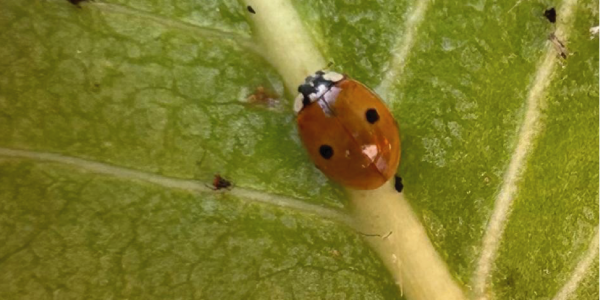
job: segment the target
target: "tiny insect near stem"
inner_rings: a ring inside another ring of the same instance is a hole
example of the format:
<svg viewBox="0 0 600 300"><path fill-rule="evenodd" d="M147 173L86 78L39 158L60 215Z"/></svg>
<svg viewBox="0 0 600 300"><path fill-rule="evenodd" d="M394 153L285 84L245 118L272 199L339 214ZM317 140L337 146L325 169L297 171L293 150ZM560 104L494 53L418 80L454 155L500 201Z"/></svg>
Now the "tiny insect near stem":
<svg viewBox="0 0 600 300"><path fill-rule="evenodd" d="M205 185L209 188L215 191L223 189L232 190L233 186L232 182L224 178L218 174L216 174L213 179L212 186L208 185Z"/></svg>

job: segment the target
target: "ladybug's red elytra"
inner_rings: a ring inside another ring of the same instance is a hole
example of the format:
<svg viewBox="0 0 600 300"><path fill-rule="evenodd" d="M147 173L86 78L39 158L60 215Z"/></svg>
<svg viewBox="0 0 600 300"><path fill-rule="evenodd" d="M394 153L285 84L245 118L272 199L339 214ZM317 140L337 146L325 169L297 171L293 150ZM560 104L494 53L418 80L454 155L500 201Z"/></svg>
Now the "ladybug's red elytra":
<svg viewBox="0 0 600 300"><path fill-rule="evenodd" d="M298 87L299 94L296 98L294 104L299 132L304 145L316 166L329 178L349 188L363 190L369 190L378 188L394 176L400 161L400 142L398 125L385 105L375 93L359 82L339 73L318 71L314 75L307 77L304 83Z"/></svg>

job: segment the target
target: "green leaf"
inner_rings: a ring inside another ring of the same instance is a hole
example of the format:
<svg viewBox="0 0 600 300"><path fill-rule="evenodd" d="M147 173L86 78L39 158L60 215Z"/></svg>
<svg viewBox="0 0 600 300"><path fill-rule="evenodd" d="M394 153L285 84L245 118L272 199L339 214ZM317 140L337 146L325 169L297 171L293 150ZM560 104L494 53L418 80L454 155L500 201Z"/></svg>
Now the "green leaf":
<svg viewBox="0 0 600 300"><path fill-rule="evenodd" d="M464 297L496 299L598 299L598 87L598 36L588 30L598 24L598 1L435 2L428 0L406 1L184 1L180 3L131 0L84 2L77 6L61 0L31 1L4 0L0 5L0 299L132 299L393 299L420 299L403 266L428 265L398 248L427 252L429 244L440 257L439 271L413 270L429 274L413 281L435 283L445 271ZM398 172L406 185L401 200L379 191L362 193L363 200L326 179L311 163L297 136L291 105L294 84L310 71L327 66L321 62L334 62L333 69L346 73L375 89L389 106L401 127L402 161ZM212 191L209 187L216 173L234 182L231 190ZM414 215L419 240L409 240L400 225ZM569 52L563 60L548 37L553 31ZM377 207L382 199L404 205L406 212ZM558 23L552 25L544 16L544 10L556 6Z"/></svg>

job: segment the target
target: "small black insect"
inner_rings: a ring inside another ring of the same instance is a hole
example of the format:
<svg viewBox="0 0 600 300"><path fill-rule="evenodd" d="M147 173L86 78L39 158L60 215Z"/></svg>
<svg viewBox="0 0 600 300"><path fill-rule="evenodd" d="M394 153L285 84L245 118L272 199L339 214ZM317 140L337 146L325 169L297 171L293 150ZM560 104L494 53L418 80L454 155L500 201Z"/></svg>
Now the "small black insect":
<svg viewBox="0 0 600 300"><path fill-rule="evenodd" d="M402 192L404 186L403 186L402 182L402 178L398 176L395 176L395 184L394 186L398 193Z"/></svg>
<svg viewBox="0 0 600 300"><path fill-rule="evenodd" d="M247 9L250 13L255 14L256 14L255 10L250 6L247 6Z"/></svg>
<svg viewBox="0 0 600 300"><path fill-rule="evenodd" d="M79 4L83 2L89 1L87 0L67 0L67 1L76 6L80 8L81 8Z"/></svg>
<svg viewBox="0 0 600 300"><path fill-rule="evenodd" d="M212 189L216 191L217 190L225 189L229 190L233 187L231 182L228 180L222 177L218 174L217 173L214 177L213 181L212 186L207 186Z"/></svg>
<svg viewBox="0 0 600 300"><path fill-rule="evenodd" d="M544 15L551 23L555 23L556 21L556 11L554 7L551 8L546 10L545 9Z"/></svg>

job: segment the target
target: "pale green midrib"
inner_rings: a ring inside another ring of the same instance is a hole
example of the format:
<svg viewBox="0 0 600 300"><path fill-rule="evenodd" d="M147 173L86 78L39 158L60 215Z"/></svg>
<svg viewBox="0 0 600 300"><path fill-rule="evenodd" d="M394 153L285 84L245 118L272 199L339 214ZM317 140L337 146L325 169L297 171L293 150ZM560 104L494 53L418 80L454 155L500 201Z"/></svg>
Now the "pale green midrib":
<svg viewBox="0 0 600 300"><path fill-rule="evenodd" d="M195 24L162 16L157 16L153 14L121 5L94 1L84 4L85 9L94 9L104 13L122 14L156 23L168 28L182 31L187 33L191 32L196 36L203 38L218 39L227 39L232 41L244 48L262 57L263 52L259 48L252 40L249 36L244 36L234 32L230 32L214 28L200 26Z"/></svg>
<svg viewBox="0 0 600 300"><path fill-rule="evenodd" d="M313 40L306 31L302 22L289 0L245 0L245 3L253 7L257 13L249 17L253 24L254 36L259 40L265 51L269 61L282 76L289 91L294 91L297 86L307 75L325 66L325 61L314 44ZM464 299L461 288L454 282L446 265L439 257L431 244L424 228L417 218L413 218L414 213L409 205L405 205L405 209L398 211L372 211L376 216L372 221L380 224L388 221L394 224L384 224L403 231L402 225L406 218L411 220L411 229L407 229L404 233L418 237L419 242L417 247L412 247L407 251L396 251L398 243L384 243L378 247L374 247L390 272L398 282L402 281L402 272L407 270L402 267L398 267L398 262L391 262L390 253L401 253L408 256L398 256L397 260L404 261L413 260L412 266L427 266L435 269L426 276L414 276L402 286L398 286L401 294L405 289L412 299L432 299L425 296L434 294L439 295L447 291L456 299ZM384 187L373 191L360 191L361 197L349 196L357 201L352 201L357 207L357 211L368 215L370 200L377 199L393 205L398 202L400 195L393 189L385 189L391 185L389 181ZM412 21L421 19L426 7L421 1L420 9L412 12L421 16L408 16ZM425 255L411 255L420 253L410 252L421 246L426 248ZM420 261L421 257L434 258L433 261ZM447 294L436 299L449 299ZM360 219L359 214L354 213L353 217ZM409 56L410 46L404 55ZM434 291L442 286L439 293ZM350 195L354 195L353 191L349 191ZM398 40L397 45L403 44ZM360 231L362 226L357 224ZM420 274L428 270L421 270ZM382 188L387 190L382 193ZM401 231L395 234L400 235Z"/></svg>
<svg viewBox="0 0 600 300"><path fill-rule="evenodd" d="M183 190L191 192L210 193L216 193L223 192L239 198L244 201L258 202L276 206L314 215L348 226L352 225L350 218L345 214L337 210L323 207L317 205L309 204L301 200L283 196L271 194L247 188L235 187L230 190L222 191L215 191L209 188L210 184L198 181L174 178L116 166L94 161L52 153L14 149L0 147L0 156L41 161L46 161L68 165L79 169L94 173L106 175L121 179L143 181L167 188Z"/></svg>
<svg viewBox="0 0 600 300"><path fill-rule="evenodd" d="M326 61L314 45L311 37L306 30L291 2L286 0L244 0L245 4L252 7L256 13L249 15L255 41L261 45L264 57L279 72L283 79L288 92L292 94L296 93L298 85L303 82L306 77L316 71L326 67Z"/></svg>
<svg viewBox="0 0 600 300"><path fill-rule="evenodd" d="M565 300L569 299L571 295L575 292L577 288L584 278L589 271L592 264L597 256L598 258L599 246L599 227L597 226L594 231L593 235L587 250L581 258L577 264L570 277L565 284L557 293L553 298L553 300Z"/></svg>
<svg viewBox="0 0 600 300"><path fill-rule="evenodd" d="M389 231L393 233L385 238L372 238L367 240L372 247L376 249L386 266L391 272L395 280L408 299L415 300L460 300L465 299L464 293L450 273L446 264L436 250L428 236L427 231L403 194L396 191L392 179L378 189L369 191L363 191L349 190L350 205L357 220L357 228L365 232L384 232Z"/></svg>
<svg viewBox="0 0 600 300"><path fill-rule="evenodd" d="M536 139L540 137L543 126L541 118L540 104L545 96L545 90L552 80L556 62L557 54L551 44L547 42L545 54L541 58L535 77L527 96L526 109L517 138L517 143L504 176L503 181L495 201L494 207L482 240L482 249L472 279L473 299L488 299L488 286L493 265L501 241L503 237L503 233L510 216L512 203L518 192L518 184L521 176L525 171L529 157L535 146ZM568 31L572 26L572 12L577 0L566 0L556 13L562 17L557 24L556 35L563 39L567 39Z"/></svg>

